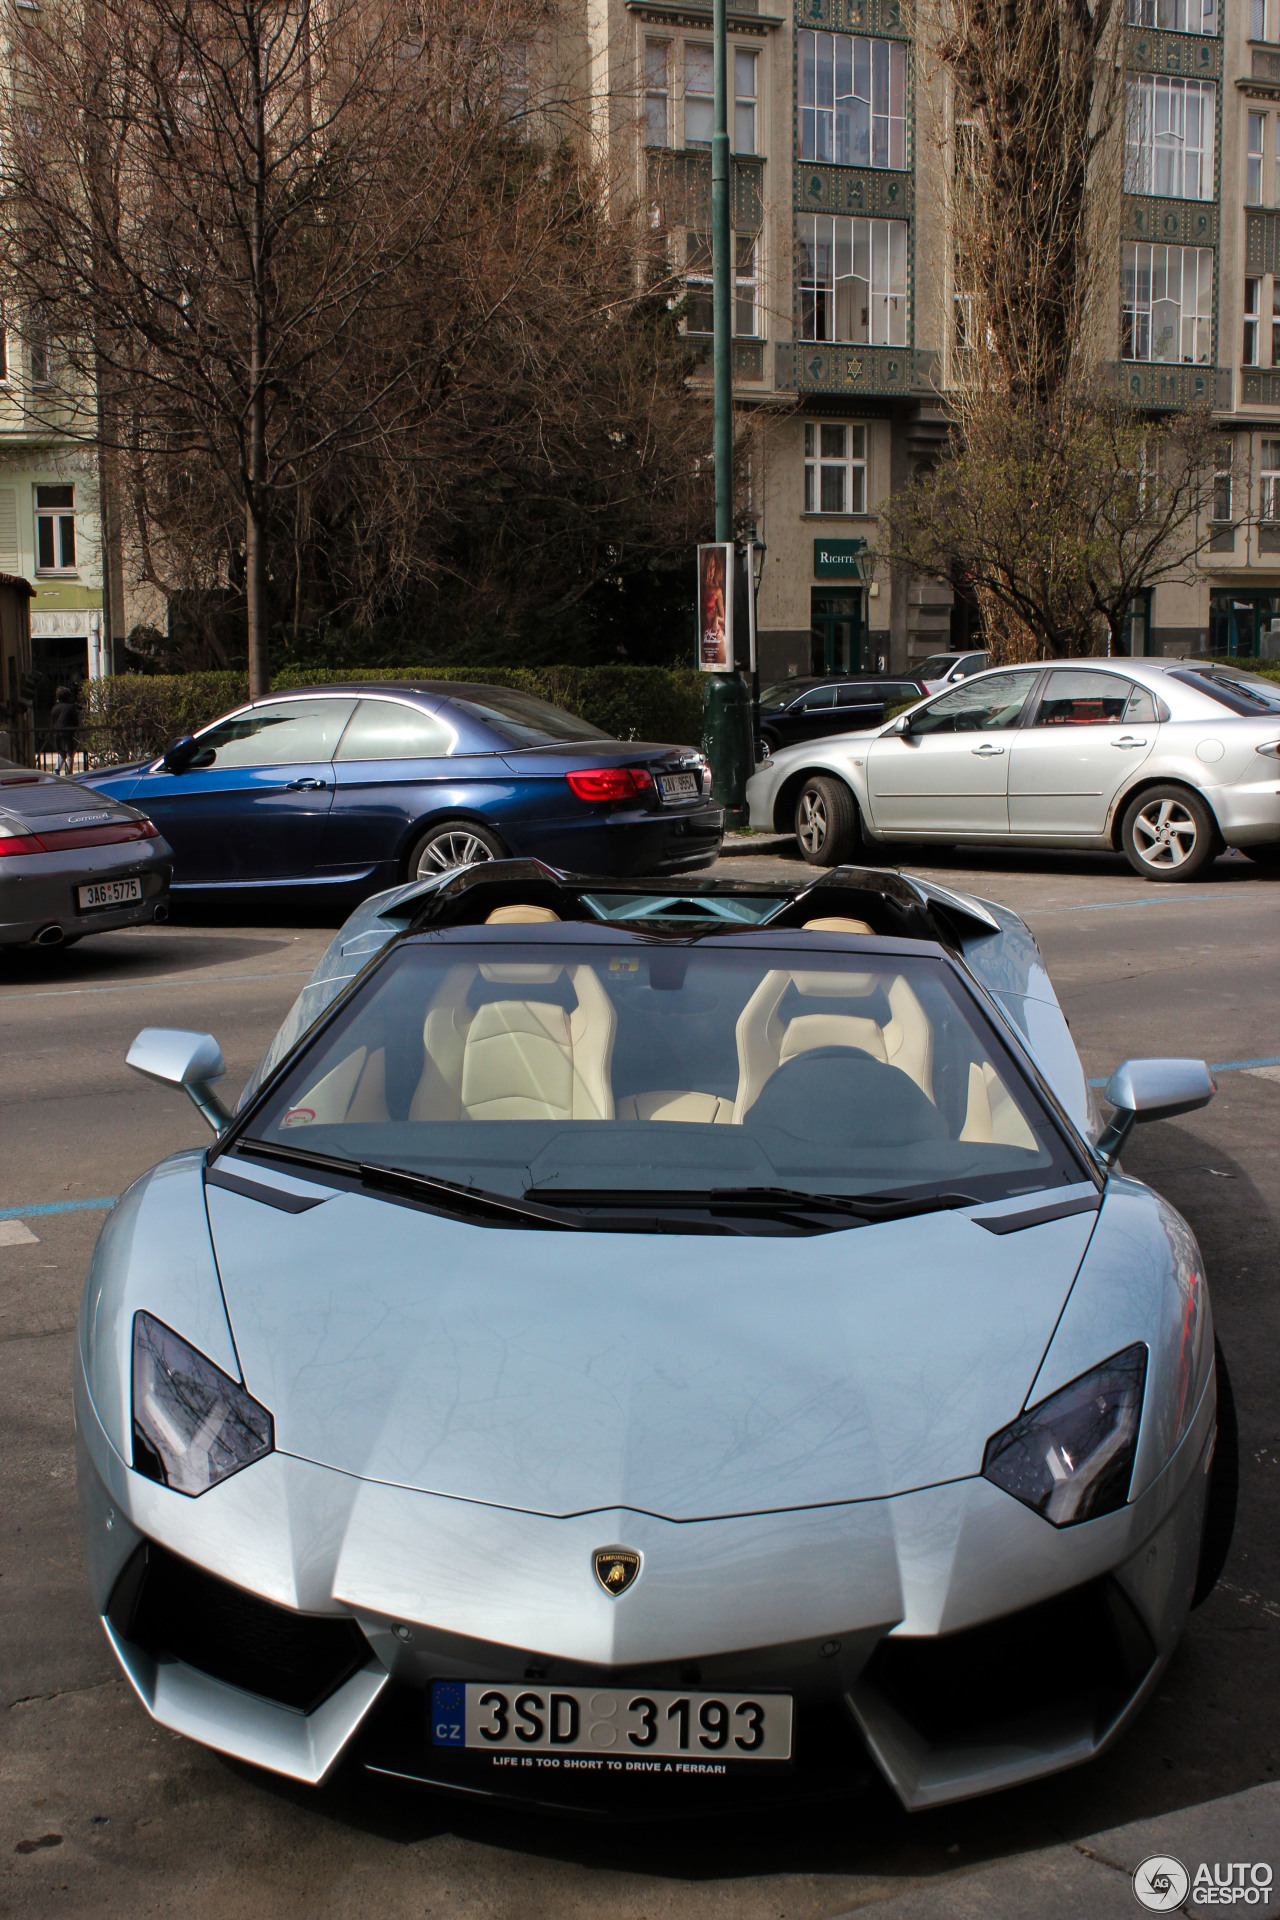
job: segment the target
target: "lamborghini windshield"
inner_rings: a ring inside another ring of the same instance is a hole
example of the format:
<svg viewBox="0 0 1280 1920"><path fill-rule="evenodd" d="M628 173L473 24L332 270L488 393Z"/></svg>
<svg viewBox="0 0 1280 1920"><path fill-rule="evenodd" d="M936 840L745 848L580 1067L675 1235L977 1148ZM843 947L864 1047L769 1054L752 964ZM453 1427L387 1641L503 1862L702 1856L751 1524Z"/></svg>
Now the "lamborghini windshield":
<svg viewBox="0 0 1280 1920"><path fill-rule="evenodd" d="M715 939L677 946L603 930L583 941L566 925L557 937L496 941L470 930L411 939L394 950L293 1063L250 1118L243 1138L382 1169L394 1168L521 1200L548 1202L569 1191L656 1197L778 1188L805 1195L965 1195L986 1200L1087 1178L1061 1130L966 986L944 959L830 950L749 947Z"/></svg>

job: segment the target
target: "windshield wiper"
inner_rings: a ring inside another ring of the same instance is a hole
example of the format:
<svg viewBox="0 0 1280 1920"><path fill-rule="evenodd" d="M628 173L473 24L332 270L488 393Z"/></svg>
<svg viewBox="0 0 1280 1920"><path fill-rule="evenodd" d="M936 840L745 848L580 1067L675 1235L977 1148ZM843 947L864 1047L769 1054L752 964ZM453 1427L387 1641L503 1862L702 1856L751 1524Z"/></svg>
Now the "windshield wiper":
<svg viewBox="0 0 1280 1920"><path fill-rule="evenodd" d="M538 1186L526 1190L523 1198L549 1207L678 1210L704 1209L714 1213L738 1213L789 1217L801 1213L847 1216L864 1224L977 1205L976 1198L965 1194L949 1193L915 1199L872 1195L846 1196L770 1186L748 1186L699 1190L564 1189Z"/></svg>
<svg viewBox="0 0 1280 1920"><path fill-rule="evenodd" d="M403 1169L355 1161L292 1145L266 1143L247 1137L238 1144L244 1153L357 1180L365 1188L438 1203L441 1209L461 1217L488 1218L499 1224L523 1223L556 1230L582 1230L581 1223L565 1219L549 1209L527 1205L520 1199Z"/></svg>

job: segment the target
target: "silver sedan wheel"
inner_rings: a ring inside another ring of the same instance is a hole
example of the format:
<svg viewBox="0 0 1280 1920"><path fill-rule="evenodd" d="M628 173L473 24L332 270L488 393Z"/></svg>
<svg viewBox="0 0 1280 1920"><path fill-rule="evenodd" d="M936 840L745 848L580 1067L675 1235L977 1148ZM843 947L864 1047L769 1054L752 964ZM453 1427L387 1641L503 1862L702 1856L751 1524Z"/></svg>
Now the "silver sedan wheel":
<svg viewBox="0 0 1280 1920"><path fill-rule="evenodd" d="M1195 852L1199 831L1195 818L1183 803L1166 797L1154 799L1134 817L1131 829L1133 844L1140 858L1150 866L1170 870L1183 867Z"/></svg>
<svg viewBox="0 0 1280 1920"><path fill-rule="evenodd" d="M431 877L437 873L490 860L495 857L491 848L475 834L458 828L442 834L426 843L420 851L415 878Z"/></svg>
<svg viewBox="0 0 1280 1920"><path fill-rule="evenodd" d="M803 850L811 856L820 853L828 835L829 821L825 798L819 790L809 789L802 795L797 812L796 834Z"/></svg>

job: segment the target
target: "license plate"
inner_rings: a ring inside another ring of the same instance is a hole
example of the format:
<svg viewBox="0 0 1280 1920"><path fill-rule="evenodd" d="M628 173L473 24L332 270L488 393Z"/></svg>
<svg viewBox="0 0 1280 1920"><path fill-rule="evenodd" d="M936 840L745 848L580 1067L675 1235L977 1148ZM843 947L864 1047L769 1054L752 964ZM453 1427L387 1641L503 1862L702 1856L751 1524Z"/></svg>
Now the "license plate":
<svg viewBox="0 0 1280 1920"><path fill-rule="evenodd" d="M142 899L142 884L138 878L126 880L108 881L81 886L77 890L78 905L82 911L118 905Z"/></svg>
<svg viewBox="0 0 1280 1920"><path fill-rule="evenodd" d="M763 1692L752 1694L626 1689L434 1682L431 1689L430 1742L435 1747L465 1748L504 1754L587 1755L622 1764L630 1771L659 1770L642 1762L710 1762L718 1770L723 1763L756 1760L785 1761L791 1758L793 1706L790 1695Z"/></svg>
<svg viewBox="0 0 1280 1920"><path fill-rule="evenodd" d="M694 773L678 773L658 776L658 784L663 800L693 798L698 797L700 790L700 782Z"/></svg>

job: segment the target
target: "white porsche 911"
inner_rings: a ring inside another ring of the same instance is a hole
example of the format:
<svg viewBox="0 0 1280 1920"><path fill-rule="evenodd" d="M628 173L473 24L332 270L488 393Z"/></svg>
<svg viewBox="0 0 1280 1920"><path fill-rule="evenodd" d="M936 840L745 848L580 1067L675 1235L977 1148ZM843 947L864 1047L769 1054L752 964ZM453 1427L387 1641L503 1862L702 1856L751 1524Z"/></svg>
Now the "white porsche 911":
<svg viewBox="0 0 1280 1920"><path fill-rule="evenodd" d="M1103 1128L1036 945L1014 914L892 872L843 867L798 890L710 880L668 894L501 860L378 896L341 930L231 1115L216 1094L222 1056L210 1036L147 1029L129 1056L144 1073L185 1086L217 1132L208 1150L175 1153L132 1186L103 1226L83 1297L75 1387L80 1482L91 1591L121 1666L156 1720L224 1752L315 1784L346 1758L378 1773L514 1799L628 1811L856 1790L877 1768L911 1809L990 1791L1088 1760L1130 1727L1223 1563L1234 1509L1234 1430L1200 1254L1180 1215L1116 1164L1132 1122L1202 1107L1214 1089L1202 1062L1129 1060L1112 1076Z"/></svg>

